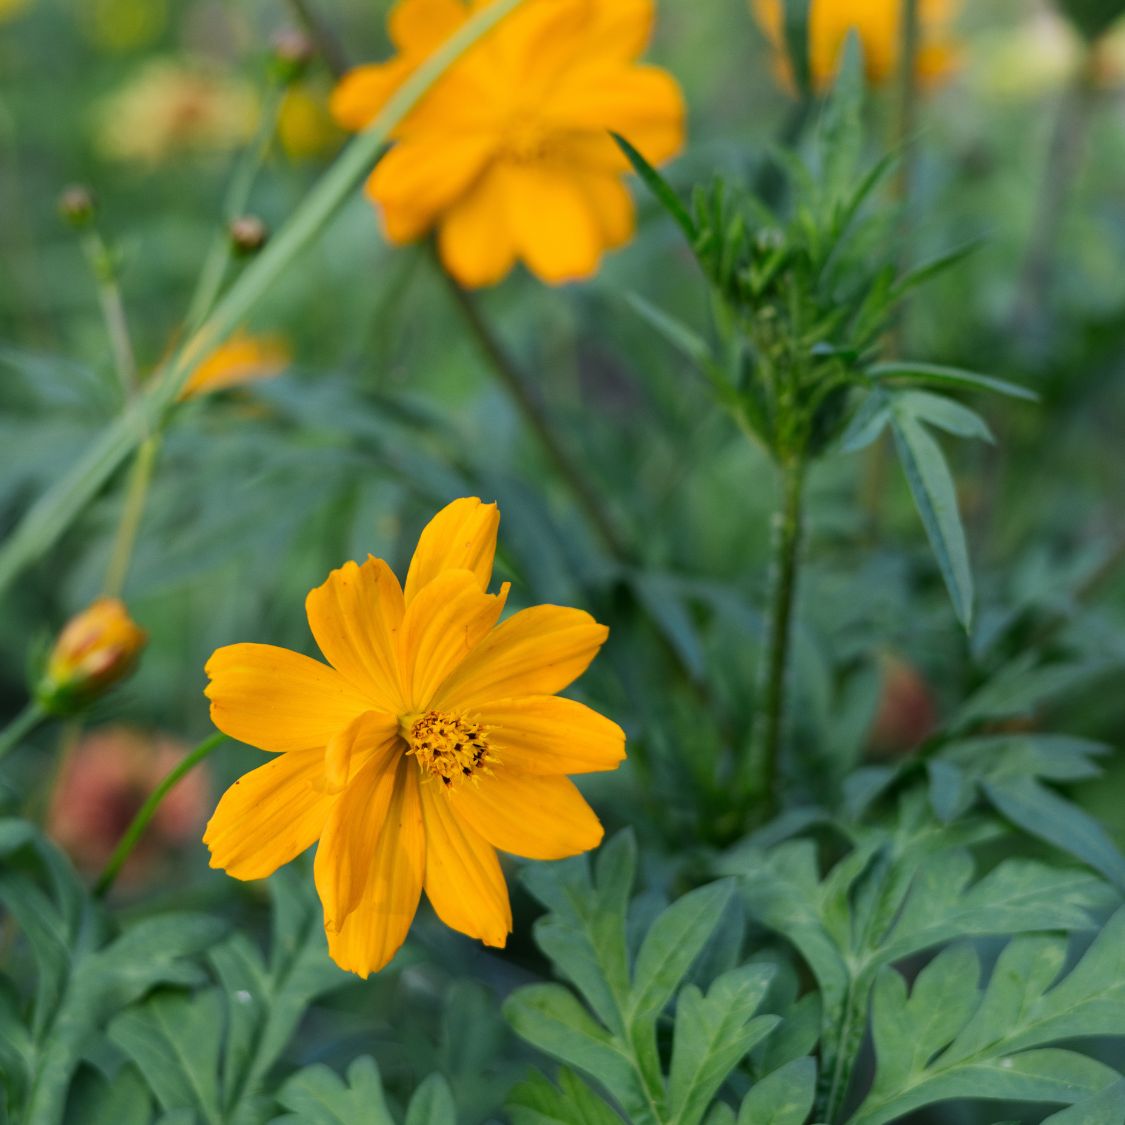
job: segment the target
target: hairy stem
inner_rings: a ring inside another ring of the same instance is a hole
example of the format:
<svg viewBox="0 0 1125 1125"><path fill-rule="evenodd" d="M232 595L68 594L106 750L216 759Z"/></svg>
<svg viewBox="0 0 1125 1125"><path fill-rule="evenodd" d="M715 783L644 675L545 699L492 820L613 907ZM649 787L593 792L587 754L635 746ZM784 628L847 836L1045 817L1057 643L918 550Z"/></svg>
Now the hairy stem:
<svg viewBox="0 0 1125 1125"><path fill-rule="evenodd" d="M780 794L780 770L787 716L787 690L802 531L805 466L802 459L794 457L781 466L781 503L774 515L767 639L762 669L753 743L756 767L755 788L770 811L776 808Z"/></svg>
<svg viewBox="0 0 1125 1125"><path fill-rule="evenodd" d="M610 555L619 562L628 561L630 552L618 528L602 503L599 493L555 433L544 406L482 315L474 298L442 267L441 272L457 307L493 374L530 428L577 500Z"/></svg>
<svg viewBox="0 0 1125 1125"><path fill-rule="evenodd" d="M36 700L31 700L0 733L0 760L14 749L48 716Z"/></svg>
<svg viewBox="0 0 1125 1125"><path fill-rule="evenodd" d="M147 495L152 478L160 443L159 435L152 434L138 448L132 467L128 488L109 563L104 584L104 592L107 596L119 597L124 587L143 515Z"/></svg>
<svg viewBox="0 0 1125 1125"><path fill-rule="evenodd" d="M167 794L196 766L227 740L227 735L217 732L201 743L176 766L155 789L133 819L112 855L95 886L94 892L99 898L108 893L125 863L147 828Z"/></svg>

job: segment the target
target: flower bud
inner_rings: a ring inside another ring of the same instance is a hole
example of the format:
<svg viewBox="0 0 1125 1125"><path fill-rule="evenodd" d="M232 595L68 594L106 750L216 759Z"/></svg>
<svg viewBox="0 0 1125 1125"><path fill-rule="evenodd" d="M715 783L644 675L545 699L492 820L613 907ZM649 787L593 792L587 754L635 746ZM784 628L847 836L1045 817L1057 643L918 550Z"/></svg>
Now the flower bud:
<svg viewBox="0 0 1125 1125"><path fill-rule="evenodd" d="M932 734L938 723L937 703L930 686L918 668L900 656L887 653L881 660L883 680L882 691L877 710L869 735L870 750L877 756L892 756L904 754L914 749Z"/></svg>
<svg viewBox="0 0 1125 1125"><path fill-rule="evenodd" d="M134 623L122 602L115 598L101 597L68 622L57 639L36 693L44 709L54 714L65 714L77 711L101 695L131 672L142 649L147 641L147 634Z"/></svg>
<svg viewBox="0 0 1125 1125"><path fill-rule="evenodd" d="M249 256L261 249L268 239L269 230L265 222L255 215L247 214L232 219L228 226L228 234L234 252L240 256Z"/></svg>
<svg viewBox="0 0 1125 1125"><path fill-rule="evenodd" d="M316 52L315 43L303 32L294 28L286 28L277 32L272 38L270 62L275 79L283 86L291 85L303 77Z"/></svg>
<svg viewBox="0 0 1125 1125"><path fill-rule="evenodd" d="M59 213L70 226L76 229L83 229L92 222L96 209L96 200L90 189L83 185L77 184L66 187L59 197L58 204Z"/></svg>

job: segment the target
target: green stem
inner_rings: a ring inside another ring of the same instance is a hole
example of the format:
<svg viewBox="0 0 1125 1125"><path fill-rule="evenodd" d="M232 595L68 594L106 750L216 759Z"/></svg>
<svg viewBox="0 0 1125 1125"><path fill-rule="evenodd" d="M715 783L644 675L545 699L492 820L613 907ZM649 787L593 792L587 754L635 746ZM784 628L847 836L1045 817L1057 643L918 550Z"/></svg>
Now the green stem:
<svg viewBox="0 0 1125 1125"><path fill-rule="evenodd" d="M310 0L289 0L290 6L308 35L316 45L317 49L334 78L339 79L350 69L347 53L341 41L311 4Z"/></svg>
<svg viewBox="0 0 1125 1125"><path fill-rule="evenodd" d="M109 425L57 484L34 504L0 550L0 592L7 588L20 572L54 544L130 453L163 419L189 378L200 347L216 348L244 319L324 227L372 167L397 126L446 71L462 55L525 0L498 0L474 14L401 85L368 129L359 135L320 179L291 218L228 289L202 327L152 379L149 387L117 421Z"/></svg>
<svg viewBox="0 0 1125 1125"><path fill-rule="evenodd" d="M488 363L490 371L508 395L569 487L611 556L618 562L629 561L630 551L617 527L601 501L600 495L555 433L541 399L533 393L527 381L483 317L474 299L439 263L439 269L463 319Z"/></svg>
<svg viewBox="0 0 1125 1125"><path fill-rule="evenodd" d="M104 593L111 597L118 597L123 590L143 514L148 491L152 478L160 443L159 435L152 434L138 448L130 477L129 484L104 584Z"/></svg>
<svg viewBox="0 0 1125 1125"><path fill-rule="evenodd" d="M137 368L121 292L112 253L96 229L90 229L82 238L82 247L96 284L99 304L109 340L116 374L126 401L135 397L138 388Z"/></svg>
<svg viewBox="0 0 1125 1125"><path fill-rule="evenodd" d="M46 718L47 714L35 699L29 701L10 723L0 733L0 760L13 750Z"/></svg>
<svg viewBox="0 0 1125 1125"><path fill-rule="evenodd" d="M196 766L227 740L227 735L217 732L201 743L174 768L161 782L139 810L120 841L95 885L94 894L103 898L111 888L125 863L153 818L166 795Z"/></svg>
<svg viewBox="0 0 1125 1125"><path fill-rule="evenodd" d="M268 90L255 137L241 155L228 188L222 208L223 227L214 240L206 258L190 303L185 322L189 334L196 332L213 307L219 294L231 260L232 246L227 224L246 210L254 183L267 155L275 134L284 94L283 89L274 82Z"/></svg>
<svg viewBox="0 0 1125 1125"><path fill-rule="evenodd" d="M805 466L801 457L794 457L781 466L781 503L773 518L773 534L767 638L757 703L758 709L754 735L755 790L770 812L778 807L780 794L781 763L787 716L787 692L802 531Z"/></svg>

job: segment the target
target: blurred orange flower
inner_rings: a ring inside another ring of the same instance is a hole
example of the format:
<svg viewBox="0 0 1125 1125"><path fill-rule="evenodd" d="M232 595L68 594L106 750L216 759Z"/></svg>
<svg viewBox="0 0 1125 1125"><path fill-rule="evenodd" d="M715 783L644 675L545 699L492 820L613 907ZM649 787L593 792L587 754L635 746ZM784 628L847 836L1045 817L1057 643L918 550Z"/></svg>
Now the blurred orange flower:
<svg viewBox="0 0 1125 1125"><path fill-rule="evenodd" d="M654 24L654 0L528 0L444 75L395 132L396 145L368 179L367 193L381 213L387 237L396 244L412 242L436 227L441 258L449 272L466 286L498 283L519 259L542 280L555 285L595 274L604 252L628 242L634 228L634 204L621 176L630 168L608 134L612 130L624 135L654 164L679 153L684 142L685 106L677 81L662 69L638 64ZM409 74L485 0L400 0L389 16L389 34L399 53L386 63L358 67L343 78L331 105L338 121L351 131L366 128Z"/></svg>
<svg viewBox="0 0 1125 1125"><path fill-rule="evenodd" d="M288 346L284 340L275 336L256 336L241 331L215 349L197 365L178 396L182 400L278 376L290 365L292 357Z"/></svg>
<svg viewBox="0 0 1125 1125"><path fill-rule="evenodd" d="M809 61L815 89L823 90L833 82L849 32L855 31L862 45L867 79L875 85L895 77L900 65L904 0L811 0L809 16ZM948 30L961 5L961 0L920 0L921 41L917 64L919 78L925 83L937 82L954 68L957 52ZM784 0L752 0L753 11L774 48L776 66L786 86L793 87L791 66L785 46L784 19Z"/></svg>
<svg viewBox="0 0 1125 1125"><path fill-rule="evenodd" d="M122 727L107 727L86 735L65 759L57 781L47 819L47 831L83 871L95 873L103 868L129 824L158 783L183 759L187 747L168 736ZM171 848L196 838L210 802L210 784L205 769L195 768L169 792L122 871L122 881L137 883L153 870Z"/></svg>

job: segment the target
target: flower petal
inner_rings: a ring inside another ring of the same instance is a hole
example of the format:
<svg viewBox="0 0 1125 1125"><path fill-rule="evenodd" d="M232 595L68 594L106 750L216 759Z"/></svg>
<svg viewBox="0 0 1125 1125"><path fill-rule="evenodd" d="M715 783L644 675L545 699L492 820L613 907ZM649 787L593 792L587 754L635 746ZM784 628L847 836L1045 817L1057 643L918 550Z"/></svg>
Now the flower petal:
<svg viewBox="0 0 1125 1125"><path fill-rule="evenodd" d="M306 600L306 610L310 627L321 651L332 666L369 701L367 709L398 713L402 710L402 696L397 658L397 637L402 625L404 610L403 595L397 579L384 561L370 557L361 567L351 561L331 573L325 583L310 592Z"/></svg>
<svg viewBox="0 0 1125 1125"><path fill-rule="evenodd" d="M215 727L233 738L267 751L280 752L325 747L333 735L372 705L334 670L315 660L283 648L257 644L237 644L217 649L204 668L211 681L204 692L211 701L210 715Z"/></svg>
<svg viewBox="0 0 1125 1125"><path fill-rule="evenodd" d="M325 752L325 784L329 791L336 793L344 789L355 774L371 757L377 755L385 759L385 764L389 767L392 755L401 751L397 716L374 712L366 712L330 739Z"/></svg>
<svg viewBox="0 0 1125 1125"><path fill-rule="evenodd" d="M466 287L477 288L495 284L504 278L515 263L515 247L508 223L508 207L503 175L499 165L494 165L483 174L469 193L459 201L443 216L439 230L439 249L443 264L453 277Z"/></svg>
<svg viewBox="0 0 1125 1125"><path fill-rule="evenodd" d="M508 584L504 584L499 596L482 593L477 576L469 570L445 570L421 589L408 608L403 624L401 646L401 660L410 712L426 711L435 690L493 627L500 616L507 598Z"/></svg>
<svg viewBox="0 0 1125 1125"><path fill-rule="evenodd" d="M242 880L265 878L304 851L320 836L336 798L325 790L323 752L317 748L280 755L237 780L222 797L207 826L203 839L211 853L210 865Z"/></svg>
<svg viewBox="0 0 1125 1125"><path fill-rule="evenodd" d="M400 58L395 58L384 63L359 66L347 72L333 90L330 101L330 110L335 120L342 128L352 131L361 131L372 123L389 99L414 69L415 62Z"/></svg>
<svg viewBox="0 0 1125 1125"><path fill-rule="evenodd" d="M473 572L482 591L486 589L491 578L500 516L496 503L485 504L476 496L453 501L436 514L429 522L420 537L409 568L405 585L406 603L410 602L422 588L444 570L467 570Z"/></svg>
<svg viewBox="0 0 1125 1125"><path fill-rule="evenodd" d="M500 850L533 859L550 860L563 858L597 847L605 833L600 822L575 785L565 777L524 774L501 766L494 775L480 777L478 783L459 786L448 794L451 808L487 841Z"/></svg>
<svg viewBox="0 0 1125 1125"><path fill-rule="evenodd" d="M321 838L314 867L316 885L323 907L330 955L340 967L365 977L387 965L404 941L420 900L425 864L425 839L418 789L418 769L413 762L403 757L392 770L375 758L362 768L337 801Z"/></svg>
<svg viewBox="0 0 1125 1125"><path fill-rule="evenodd" d="M542 604L516 613L493 630L452 673L435 694L433 707L447 710L472 710L494 701L529 695L552 695L564 689L584 672L608 636L608 629L582 610Z"/></svg>
<svg viewBox="0 0 1125 1125"><path fill-rule="evenodd" d="M426 834L426 867L424 889L437 915L448 926L494 947L503 947L512 928L512 917L507 886L494 848L454 813L446 793L435 784L424 782L419 786Z"/></svg>
<svg viewBox="0 0 1125 1125"><path fill-rule="evenodd" d="M617 724L579 702L554 696L529 696L522 698L493 702L481 707L474 717L485 726L489 745L502 767L533 774L569 774L614 770L625 758L625 733Z"/></svg>
<svg viewBox="0 0 1125 1125"><path fill-rule="evenodd" d="M428 55L457 30L466 20L468 13L462 0L399 0L388 16L388 34L393 44L401 51L419 55Z"/></svg>

